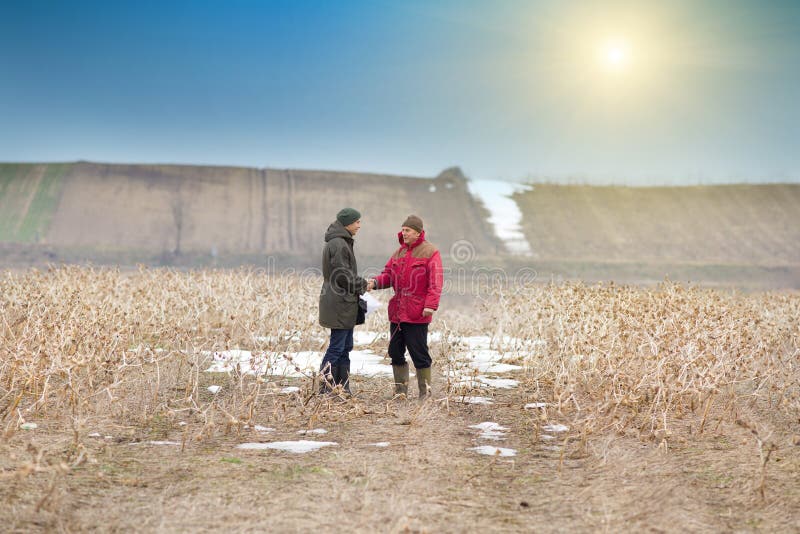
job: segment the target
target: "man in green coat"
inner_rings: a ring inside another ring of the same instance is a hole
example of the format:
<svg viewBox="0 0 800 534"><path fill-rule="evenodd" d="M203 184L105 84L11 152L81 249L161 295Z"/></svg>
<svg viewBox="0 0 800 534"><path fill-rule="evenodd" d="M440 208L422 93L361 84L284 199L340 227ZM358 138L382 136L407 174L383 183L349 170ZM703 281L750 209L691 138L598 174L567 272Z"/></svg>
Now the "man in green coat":
<svg viewBox="0 0 800 534"><path fill-rule="evenodd" d="M321 364L320 370L324 376L320 392L329 392L331 386L341 385L346 392L350 394L349 383L350 360L349 354L353 347L353 331L357 319L359 295L372 288L368 282L357 274L357 265L353 248L354 242L353 238L361 226L361 214L353 208L345 208L338 212L335 222L331 223L325 235L325 244L322 256L323 284L321 290L319 304L319 322L321 326L331 329L330 342Z"/></svg>

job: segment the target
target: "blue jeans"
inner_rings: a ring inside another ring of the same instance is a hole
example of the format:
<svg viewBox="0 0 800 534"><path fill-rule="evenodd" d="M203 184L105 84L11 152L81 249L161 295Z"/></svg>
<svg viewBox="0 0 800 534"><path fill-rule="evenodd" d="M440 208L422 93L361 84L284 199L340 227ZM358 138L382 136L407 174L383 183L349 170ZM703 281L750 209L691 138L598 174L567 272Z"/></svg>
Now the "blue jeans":
<svg viewBox="0 0 800 534"><path fill-rule="evenodd" d="M347 365L349 370L350 359L349 354L353 347L353 328L349 329L331 329L330 342L319 369L323 371L329 363L331 367L341 365Z"/></svg>

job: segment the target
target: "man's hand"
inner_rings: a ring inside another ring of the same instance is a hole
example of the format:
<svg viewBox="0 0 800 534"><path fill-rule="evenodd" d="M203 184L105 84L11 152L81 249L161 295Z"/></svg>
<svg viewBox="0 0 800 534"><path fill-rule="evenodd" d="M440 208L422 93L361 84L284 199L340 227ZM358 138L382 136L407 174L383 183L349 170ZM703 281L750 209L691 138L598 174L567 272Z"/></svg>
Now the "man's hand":
<svg viewBox="0 0 800 534"><path fill-rule="evenodd" d="M368 292L373 290L374 288L375 290L375 279L368 279L367 282L367 287L366 289Z"/></svg>
<svg viewBox="0 0 800 534"><path fill-rule="evenodd" d="M429 317L433 315L435 310L434 310L430 308L424 308L422 314L423 317Z"/></svg>

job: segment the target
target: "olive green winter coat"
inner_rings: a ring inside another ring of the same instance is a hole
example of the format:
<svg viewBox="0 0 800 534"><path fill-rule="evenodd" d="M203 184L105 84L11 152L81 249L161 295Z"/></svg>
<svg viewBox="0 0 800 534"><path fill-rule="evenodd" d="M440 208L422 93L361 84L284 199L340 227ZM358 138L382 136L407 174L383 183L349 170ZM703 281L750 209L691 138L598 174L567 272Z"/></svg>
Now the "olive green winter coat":
<svg viewBox="0 0 800 534"><path fill-rule="evenodd" d="M325 235L325 244L322 256L322 272L324 281L321 290L319 302L319 322L321 326L334 329L348 329L355 328L359 296L366 291L366 281L357 275L357 265L353 247L353 237L340 222L335 221L329 227Z"/></svg>

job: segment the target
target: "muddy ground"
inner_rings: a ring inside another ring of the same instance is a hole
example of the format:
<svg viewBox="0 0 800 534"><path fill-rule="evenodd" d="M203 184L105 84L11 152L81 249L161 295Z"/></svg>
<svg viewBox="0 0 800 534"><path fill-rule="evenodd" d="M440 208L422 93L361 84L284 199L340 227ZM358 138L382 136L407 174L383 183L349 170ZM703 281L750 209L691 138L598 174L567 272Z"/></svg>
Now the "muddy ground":
<svg viewBox="0 0 800 534"><path fill-rule="evenodd" d="M148 425L126 424L115 418L98 416L81 420L77 436L66 418L40 420L35 430L19 431L0 444L0 531L82 531L381 532L468 532L645 531L649 532L800 531L800 470L799 421L786 420L778 411L756 406L737 415L738 424L711 410L700 434L700 413L672 423L673 433L665 442L633 431L606 431L584 436L572 429L543 440L542 421L572 425L553 408L524 410L525 403L553 401L526 395L526 388L494 391L493 405L462 404L457 396L445 396L440 385L433 399L423 403L391 398L389 378L353 377L354 398L309 396L310 382L285 379L281 385L301 385L299 394L275 396L270 409L254 414L250 425L204 426L197 415L154 418ZM334 442L338 444L305 454L237 449L237 444L299 439ZM502 441L483 440L471 426L489 420L508 428ZM514 457L480 455L470 448L482 445L516 449ZM323 427L329 433L298 436L298 431ZM276 429L272 432L258 432L251 427L256 424ZM761 448L749 425L758 428ZM75 467L58 466L70 461Z"/></svg>

